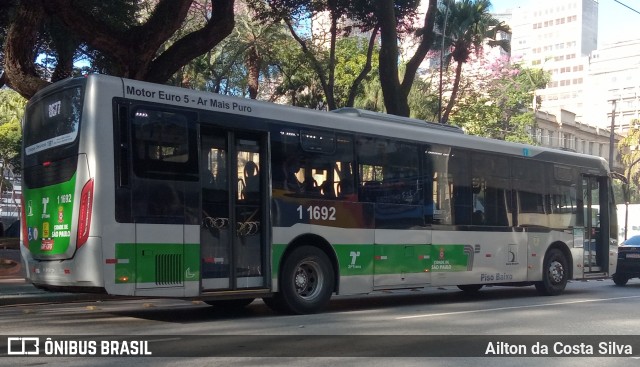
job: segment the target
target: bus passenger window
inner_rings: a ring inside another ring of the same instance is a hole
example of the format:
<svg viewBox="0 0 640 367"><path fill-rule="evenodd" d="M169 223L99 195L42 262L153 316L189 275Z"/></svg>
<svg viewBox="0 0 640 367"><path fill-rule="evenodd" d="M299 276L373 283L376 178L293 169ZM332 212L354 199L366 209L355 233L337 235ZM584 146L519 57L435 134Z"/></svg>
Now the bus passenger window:
<svg viewBox="0 0 640 367"><path fill-rule="evenodd" d="M352 137L325 131L300 131L288 128L281 128L275 133L272 148L272 179L275 196L281 190L281 195L336 200L354 200L353 157L353 141Z"/></svg>

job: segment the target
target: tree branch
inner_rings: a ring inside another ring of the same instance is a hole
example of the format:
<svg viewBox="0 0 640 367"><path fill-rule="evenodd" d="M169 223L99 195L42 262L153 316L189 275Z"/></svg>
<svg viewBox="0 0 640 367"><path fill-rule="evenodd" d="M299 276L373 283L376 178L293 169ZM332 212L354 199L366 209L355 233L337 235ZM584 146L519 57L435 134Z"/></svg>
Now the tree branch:
<svg viewBox="0 0 640 367"><path fill-rule="evenodd" d="M434 41L435 37L435 32L433 31L437 9L437 0L429 0L429 4L425 18L421 34L421 40L415 53L406 65L406 69L403 81L401 87L402 92L406 98L409 93L419 67L424 60Z"/></svg>
<svg viewBox="0 0 640 367"><path fill-rule="evenodd" d="M39 90L51 83L41 79L37 73L35 66L35 53L33 45L36 43L39 28L45 16L44 11L39 1L22 1L18 7L16 16L8 31L5 49L5 82L25 98L29 99Z"/></svg>
<svg viewBox="0 0 640 367"><path fill-rule="evenodd" d="M301 39L299 35L296 33L294 28L289 19L284 19L285 24L286 24L295 40L300 44L303 52L309 59L311 63L312 68L314 69L320 80L321 85L326 97L332 95L332 93L328 93L329 91L329 85L325 76L324 71L320 63L315 56L309 49L305 41Z"/></svg>
<svg viewBox="0 0 640 367"><path fill-rule="evenodd" d="M212 2L213 8L213 14L211 18L203 28L189 34L177 41L159 56L150 64L148 72L144 76L144 80L153 82L162 83L169 79L180 67L196 57L201 55L212 49L229 35L232 31L235 24L234 15L234 0L215 0Z"/></svg>
<svg viewBox="0 0 640 367"><path fill-rule="evenodd" d="M347 104L348 107L352 107L355 103L355 100L358 88L364 79L372 69L372 66L371 68L373 50L375 45L375 41L380 26L375 26L373 30L369 41L367 53L367 57L365 65L361 71L352 84L350 88Z"/></svg>

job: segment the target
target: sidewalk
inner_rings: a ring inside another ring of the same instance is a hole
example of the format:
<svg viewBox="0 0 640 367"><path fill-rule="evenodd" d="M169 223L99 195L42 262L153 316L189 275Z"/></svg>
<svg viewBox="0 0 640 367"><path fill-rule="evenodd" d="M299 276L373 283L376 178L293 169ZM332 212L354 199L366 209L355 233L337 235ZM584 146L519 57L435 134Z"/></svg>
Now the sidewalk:
<svg viewBox="0 0 640 367"><path fill-rule="evenodd" d="M37 288L25 280L23 271L18 251L12 250L0 249L0 307L5 306L12 306L25 304L46 303L59 303L100 300L113 298L104 294L71 293L57 293L44 291Z"/></svg>

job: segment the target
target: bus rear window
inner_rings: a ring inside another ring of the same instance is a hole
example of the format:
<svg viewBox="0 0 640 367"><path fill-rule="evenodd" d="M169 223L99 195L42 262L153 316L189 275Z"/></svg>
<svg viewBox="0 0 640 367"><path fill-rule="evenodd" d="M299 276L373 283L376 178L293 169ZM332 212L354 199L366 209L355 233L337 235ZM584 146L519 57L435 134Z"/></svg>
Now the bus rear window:
<svg viewBox="0 0 640 367"><path fill-rule="evenodd" d="M77 136L80 123L82 107L82 91L81 87L76 87L60 91L60 92L48 95L36 102L27 109L25 121L24 141L26 155L30 155L42 151L74 142Z"/></svg>

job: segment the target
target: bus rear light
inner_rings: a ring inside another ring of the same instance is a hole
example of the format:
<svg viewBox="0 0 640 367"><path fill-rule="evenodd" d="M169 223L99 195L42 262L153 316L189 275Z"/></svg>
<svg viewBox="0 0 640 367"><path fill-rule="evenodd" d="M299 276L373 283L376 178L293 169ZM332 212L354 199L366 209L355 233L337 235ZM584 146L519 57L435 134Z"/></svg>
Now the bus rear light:
<svg viewBox="0 0 640 367"><path fill-rule="evenodd" d="M21 220L20 227L21 225L22 242L24 246L28 249L29 247L29 240L27 224L26 219L25 206L25 202L24 197L22 194L20 199L21 203Z"/></svg>
<svg viewBox="0 0 640 367"><path fill-rule="evenodd" d="M94 180L90 179L85 185L82 190L81 195L79 215L78 221L77 244L76 248L80 248L81 246L85 244L88 239L90 229L93 197Z"/></svg>
<svg viewBox="0 0 640 367"><path fill-rule="evenodd" d="M45 167L49 167L51 165L51 161L46 161L41 164Z"/></svg>

